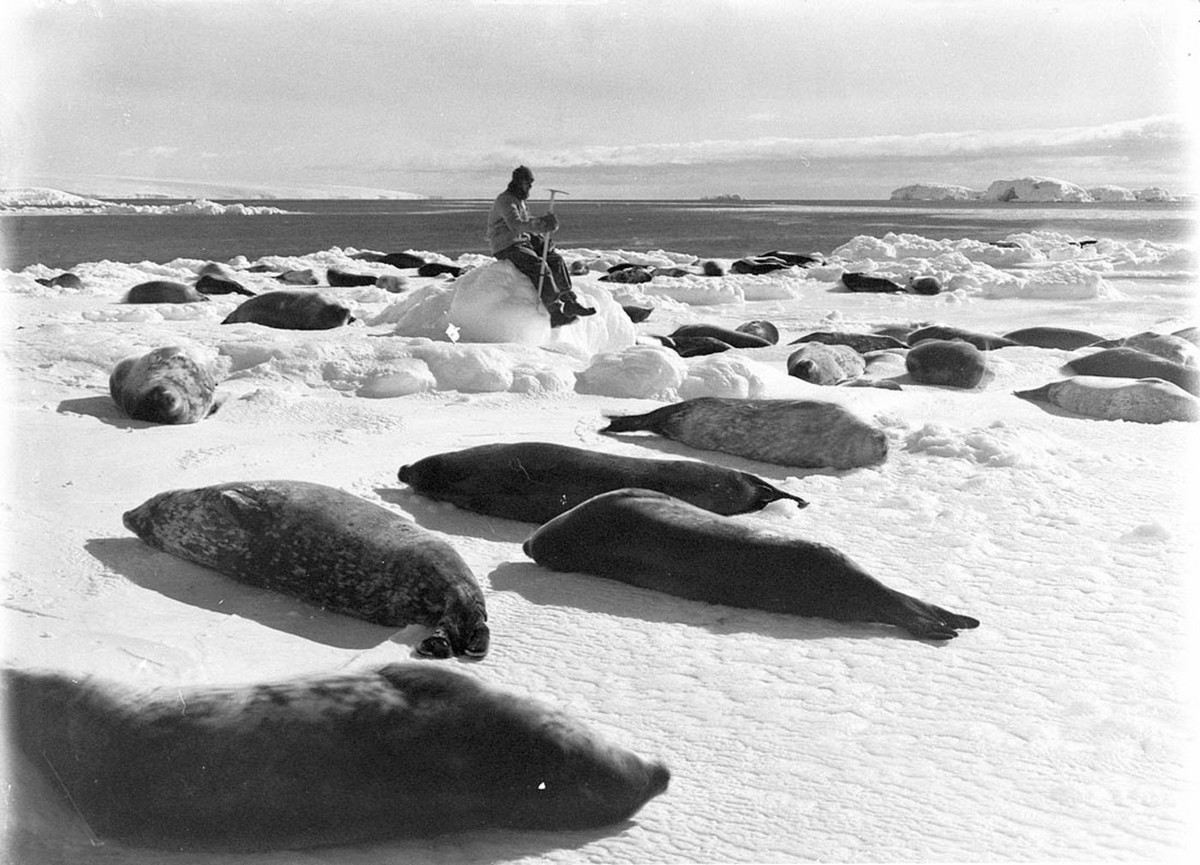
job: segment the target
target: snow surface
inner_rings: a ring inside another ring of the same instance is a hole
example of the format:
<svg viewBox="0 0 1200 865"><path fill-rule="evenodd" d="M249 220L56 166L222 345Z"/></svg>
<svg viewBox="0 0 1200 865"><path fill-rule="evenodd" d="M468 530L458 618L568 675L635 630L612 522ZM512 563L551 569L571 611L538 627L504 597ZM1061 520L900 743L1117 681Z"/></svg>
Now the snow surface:
<svg viewBox="0 0 1200 865"><path fill-rule="evenodd" d="M938 322L992 332L1048 323L1118 336L1195 324L1196 250L1140 241L1079 246L1059 234L1014 234L1011 248L902 235L854 238L821 268L752 275L660 277L637 286L600 283L594 268L575 282L587 297L656 307L628 344L607 325L576 340L538 342L530 320L514 313L500 337L522 334L525 342L468 343L447 321L454 281L414 277L400 297L373 286L335 290L359 321L333 331L307 332L218 324L238 301L130 306L119 301L130 286L146 279L192 280L205 260L81 263L82 291L44 287L34 280L56 272L40 265L1 274L4 311L17 326L4 340L12 455L4 508L9 566L3 610L4 662L160 685L248 682L408 659L423 633L391 631L250 588L148 548L122 527L120 514L160 491L241 479L291 478L335 485L410 517L456 546L487 592L493 649L483 662L434 661L560 707L622 745L670 764L672 786L626 824L589 832L477 831L438 839L253 856L171 855L47 836L41 861L147 863L366 863L1183 860L1193 816L1195 683L1185 664L1194 633L1196 424L1153 425L1080 419L1012 396L1057 379L1071 352L1032 348L991 351L985 382L971 391L903 383L903 390L817 387L783 374L789 341L811 330L864 330L886 323ZM982 620L945 646L922 643L884 626L838 624L692 602L602 579L541 569L520 551L533 525L477 515L419 497L395 478L398 467L425 456L483 443L552 441L615 454L700 459L753 472L812 502L804 511L782 502L737 520L837 546L890 586ZM602 414L645 411L665 401L702 395L814 397L843 403L880 424L891 441L885 464L847 472L802 471L696 450L650 435L601 436ZM119 358L166 344L188 345L209 359L221 376L222 409L194 426L158 427L122 418L107 394L107 377ZM782 344L684 360L647 339L693 321L732 326L756 318L776 323ZM953 289L938 296L855 294L839 290L841 272L938 273ZM343 266L392 272L339 248L262 260L277 269ZM568 260L618 260L618 250L561 250ZM253 290L273 287L269 274L242 274ZM648 259L689 263L692 254L655 251Z"/></svg>

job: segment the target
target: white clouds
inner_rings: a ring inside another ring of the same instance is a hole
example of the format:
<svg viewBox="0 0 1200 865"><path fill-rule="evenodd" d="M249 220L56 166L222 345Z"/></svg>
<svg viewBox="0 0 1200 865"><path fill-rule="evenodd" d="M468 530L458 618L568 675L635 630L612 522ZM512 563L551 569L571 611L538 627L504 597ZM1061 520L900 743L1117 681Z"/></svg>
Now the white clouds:
<svg viewBox="0 0 1200 865"><path fill-rule="evenodd" d="M806 166L817 160L835 159L966 158L1012 154L1032 158L1069 152L1076 155L1098 153L1114 156L1133 153L1183 157L1189 140L1183 117L1163 115L1091 127L1039 128L993 131L939 132L847 138L801 138L769 137L619 145L591 145L562 148L529 146L489 148L486 152L450 150L410 167L473 170L488 166L507 166L524 160L548 168L577 168L679 166L771 161L788 162Z"/></svg>

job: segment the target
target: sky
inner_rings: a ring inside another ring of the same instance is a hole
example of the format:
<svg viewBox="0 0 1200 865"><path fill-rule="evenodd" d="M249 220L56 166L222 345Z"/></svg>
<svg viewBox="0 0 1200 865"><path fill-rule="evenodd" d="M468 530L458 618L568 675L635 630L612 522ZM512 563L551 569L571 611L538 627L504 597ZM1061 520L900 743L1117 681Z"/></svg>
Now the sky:
<svg viewBox="0 0 1200 865"><path fill-rule="evenodd" d="M514 165L529 164L542 188L558 187L578 198L692 198L735 193L747 198L880 199L902 185L933 182L983 189L992 181L1042 174L1083 185L1160 186L1176 193L1199 193L1193 112L1200 27L1193 0L573 0L8 0L0 14L1 187L46 186L87 195L171 191L184 195L295 192L371 196L383 191L456 198L490 198L504 186Z"/></svg>

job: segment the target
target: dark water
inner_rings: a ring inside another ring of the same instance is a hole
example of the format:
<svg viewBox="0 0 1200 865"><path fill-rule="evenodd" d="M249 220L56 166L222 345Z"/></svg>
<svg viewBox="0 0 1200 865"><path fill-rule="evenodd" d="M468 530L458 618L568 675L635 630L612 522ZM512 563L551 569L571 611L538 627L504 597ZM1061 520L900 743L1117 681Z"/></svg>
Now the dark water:
<svg viewBox="0 0 1200 865"><path fill-rule="evenodd" d="M574 201L559 198L555 208L562 224L555 241L561 247L640 250L664 249L703 257L730 258L778 249L826 254L860 233L880 237L889 232L918 234L933 239L997 241L1015 232L1039 230L1062 231L1078 239L1105 237L1125 241L1139 239L1184 244L1194 240L1198 218L1192 203L1171 202L1021 204L1017 203L849 201L761 201L729 205L690 201ZM0 216L5 269L18 270L36 262L63 269L84 261L167 262L180 257L224 261L241 254L252 261L264 255L303 255L339 246L382 251L429 250L455 257L465 252L488 253L483 231L490 201L435 200L421 201L271 201L265 203L294 213L266 216L37 214ZM544 213L546 200L532 200L531 213ZM140 199L132 204L174 204Z"/></svg>

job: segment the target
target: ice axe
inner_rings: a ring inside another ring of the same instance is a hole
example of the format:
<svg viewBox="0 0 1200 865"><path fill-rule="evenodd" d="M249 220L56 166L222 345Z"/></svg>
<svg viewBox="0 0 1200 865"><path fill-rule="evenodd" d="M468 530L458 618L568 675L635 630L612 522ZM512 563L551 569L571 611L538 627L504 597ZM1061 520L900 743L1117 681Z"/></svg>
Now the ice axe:
<svg viewBox="0 0 1200 865"><path fill-rule="evenodd" d="M547 231L544 238L541 266L539 272L539 277L537 289L537 295L540 301L542 295L542 289L545 277L549 269L547 258L551 232ZM555 195L560 194L569 195L566 191L558 189L549 188L550 198L547 213L553 213Z"/></svg>

